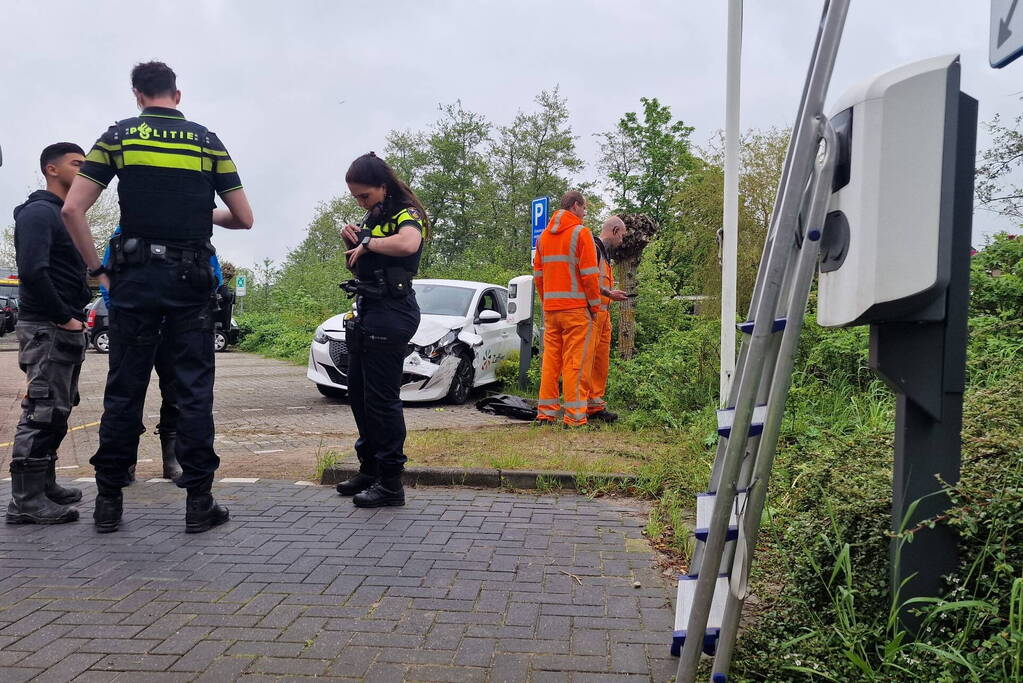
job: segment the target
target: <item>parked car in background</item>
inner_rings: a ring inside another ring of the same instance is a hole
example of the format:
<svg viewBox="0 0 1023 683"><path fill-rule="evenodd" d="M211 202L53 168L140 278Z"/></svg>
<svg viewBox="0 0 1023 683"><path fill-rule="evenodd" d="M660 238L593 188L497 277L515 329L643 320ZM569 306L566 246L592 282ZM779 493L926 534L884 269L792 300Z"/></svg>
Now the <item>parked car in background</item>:
<svg viewBox="0 0 1023 683"><path fill-rule="evenodd" d="M109 353L109 314L107 306L102 297L99 297L86 307L86 325L87 343L91 344L96 351L104 354Z"/></svg>
<svg viewBox="0 0 1023 683"><path fill-rule="evenodd" d="M229 347L237 344L240 332L240 328L233 317L230 320L230 327L225 331L221 322L215 322L214 341L214 348L216 352L223 352Z"/></svg>
<svg viewBox="0 0 1023 683"><path fill-rule="evenodd" d="M497 381L496 365L520 348L516 325L508 320L508 293L505 287L493 284L458 280L422 279L412 283L422 313L420 326L412 339L404 362L401 395L403 401L430 401L443 399L455 404L464 404L473 388ZM307 376L324 396L343 399L347 392L348 352L345 339L344 320L348 313L331 317L317 328L310 348Z"/></svg>
<svg viewBox="0 0 1023 683"><path fill-rule="evenodd" d="M98 353L109 354L109 313L107 305L101 296L86 307L85 311L87 315L86 326L86 332L88 341ZM229 346L237 344L240 329L235 320L231 317L229 329L223 331L221 322L216 323L214 334L214 345L215 351L220 352L226 350Z"/></svg>
<svg viewBox="0 0 1023 683"><path fill-rule="evenodd" d="M0 296L0 336L14 332L16 324L18 320L18 302L16 297L10 296Z"/></svg>

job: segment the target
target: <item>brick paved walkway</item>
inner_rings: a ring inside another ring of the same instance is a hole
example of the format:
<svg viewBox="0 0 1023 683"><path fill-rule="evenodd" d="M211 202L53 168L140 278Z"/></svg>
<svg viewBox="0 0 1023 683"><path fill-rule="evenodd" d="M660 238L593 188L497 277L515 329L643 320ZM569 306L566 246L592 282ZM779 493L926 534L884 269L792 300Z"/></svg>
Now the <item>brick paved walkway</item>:
<svg viewBox="0 0 1023 683"><path fill-rule="evenodd" d="M232 522L203 535L184 535L182 491L166 483L140 483L126 490L125 525L120 533L98 536L90 526L94 484L86 483L82 522L54 527L0 525L0 675L3 681L163 681L292 680L311 675L328 680L402 681L668 681L676 668L667 651L672 623L671 589L652 564L654 557L640 534L645 518L625 504L574 496L531 496L458 489L411 490L407 507L360 511L325 487L263 481L250 484L217 484L217 493L232 509ZM0 484L0 500L8 500L9 484Z"/></svg>

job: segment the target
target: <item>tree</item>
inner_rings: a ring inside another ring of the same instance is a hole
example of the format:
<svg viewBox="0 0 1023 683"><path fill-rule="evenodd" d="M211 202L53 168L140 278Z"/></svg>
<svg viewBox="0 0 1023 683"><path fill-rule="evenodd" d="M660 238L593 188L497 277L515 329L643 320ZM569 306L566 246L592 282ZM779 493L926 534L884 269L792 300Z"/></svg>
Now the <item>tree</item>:
<svg viewBox="0 0 1023 683"><path fill-rule="evenodd" d="M984 208L1017 219L1023 220L1023 188L1016 173L1023 163L1023 115L1017 116L1011 125L1003 124L998 114L991 121L984 124L992 136L992 146L981 153L981 163L977 170L977 186L976 193L979 204Z"/></svg>
<svg viewBox="0 0 1023 683"><path fill-rule="evenodd" d="M334 260L343 249L344 245L340 232L344 225L361 221L365 213L350 195L343 195L320 203L317 207L312 221L308 227L306 236L301 243L289 252L285 260L284 268L296 263L319 262Z"/></svg>
<svg viewBox="0 0 1023 683"><path fill-rule="evenodd" d="M439 107L442 115L426 138L426 150L430 159L418 183L418 194L428 212L432 229L428 252L424 254L425 266L434 259L449 261L455 259L471 245L487 237L487 210L493 191L484 145L489 139L491 125L482 115L465 110L459 102Z"/></svg>
<svg viewBox="0 0 1023 683"><path fill-rule="evenodd" d="M720 133L704 151L672 203L671 209L675 216L670 229L663 231L657 242L655 256L672 275L675 293L718 297L720 290L720 264L717 237L723 218L723 142ZM741 311L749 306L766 235L770 225L776 193L789 139L789 130L773 128L764 130L750 129L744 133L740 142L739 221L737 304ZM717 313L714 306L704 306L704 310Z"/></svg>
<svg viewBox="0 0 1023 683"><path fill-rule="evenodd" d="M120 210L116 188L116 183L103 192L87 213L87 218L97 252L102 257L110 239L114 231L120 223Z"/></svg>
<svg viewBox="0 0 1023 683"><path fill-rule="evenodd" d="M617 210L632 213L644 213L660 226L670 229L674 216L671 211L671 203L687 177L696 167L697 163L690 150L689 136L694 129L679 121L672 121L671 108L660 104L656 98L640 98L643 105L643 121L633 112L625 113L614 130L599 134L601 154L599 166L608 176L608 191L612 195Z"/></svg>
<svg viewBox="0 0 1023 683"><path fill-rule="evenodd" d="M580 171L584 164L577 154L566 101L557 87L549 91L542 91L533 100L539 109L530 113L519 111L509 125L498 127L496 138L490 142L491 175L495 184L492 218L501 242L506 247L499 253L508 265L527 263L532 239L527 229L530 203L533 198L545 196L559 198L570 186L569 175Z"/></svg>
<svg viewBox="0 0 1023 683"><path fill-rule="evenodd" d="M4 228L0 237L0 268L9 269L13 271L16 267L16 257L14 237L14 225ZM4 273L5 278L8 273Z"/></svg>
<svg viewBox="0 0 1023 683"><path fill-rule="evenodd" d="M625 291L634 295L637 291L637 279L643 251L655 237L659 227L650 217L643 214L618 214L627 228L621 244L614 252L613 257L616 261L619 285ZM631 298L621 302L618 330L619 334L619 353L624 360L631 358L635 350L636 325L635 320L635 301Z"/></svg>

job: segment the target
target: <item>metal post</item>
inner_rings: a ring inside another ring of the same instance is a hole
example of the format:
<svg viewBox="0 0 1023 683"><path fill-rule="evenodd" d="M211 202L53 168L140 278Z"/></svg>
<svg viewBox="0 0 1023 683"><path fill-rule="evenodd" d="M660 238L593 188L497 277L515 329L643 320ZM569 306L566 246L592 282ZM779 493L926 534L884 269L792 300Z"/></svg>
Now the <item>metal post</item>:
<svg viewBox="0 0 1023 683"><path fill-rule="evenodd" d="M517 324L517 333L520 339L519 364L519 389L525 391L528 387L528 373L531 365L532 349L533 327L533 321L532 316L530 318Z"/></svg>
<svg viewBox="0 0 1023 683"><path fill-rule="evenodd" d="M977 100L959 92L954 147L946 146L946 156L954 149L954 178L950 178L952 201L952 238L950 278L945 299L945 317L940 322L903 322L881 323L870 326L871 365L897 394L892 519L894 532L915 527L923 521L941 515L950 504L941 484L958 482L961 454L962 401L964 388L969 294L969 262L974 186L974 167L977 121ZM942 524L931 528L920 528L913 534L913 542L905 544L898 553L898 539L893 539L890 551L892 592L902 602L913 597L939 597L945 589L942 576L953 572L957 565L956 536L952 529ZM901 609L900 622L912 632L919 626L919 618Z"/></svg>
<svg viewBox="0 0 1023 683"><path fill-rule="evenodd" d="M817 152L819 137L817 117L821 114L832 72L848 7L848 0L828 0L824 6L821 23L788 153L769 234L770 247L765 250L766 262L761 264L754 309L754 329L747 342L749 349L739 370L741 380L735 407L731 432L720 468L720 478L704 550L703 565L719 563L724 549L731 509L734 503L737 479L748 437L755 400L760 388L760 377L773 336L774 314L795 241L794 233ZM687 632L677 671L677 683L691 683L695 678L717 576L716 572L703 570L697 580Z"/></svg>
<svg viewBox="0 0 1023 683"><path fill-rule="evenodd" d="M719 402L721 407L726 406L735 369L737 256L739 162L740 118L740 93L742 20L743 0L729 0L728 12L727 65L726 83L724 185L721 289L720 380Z"/></svg>

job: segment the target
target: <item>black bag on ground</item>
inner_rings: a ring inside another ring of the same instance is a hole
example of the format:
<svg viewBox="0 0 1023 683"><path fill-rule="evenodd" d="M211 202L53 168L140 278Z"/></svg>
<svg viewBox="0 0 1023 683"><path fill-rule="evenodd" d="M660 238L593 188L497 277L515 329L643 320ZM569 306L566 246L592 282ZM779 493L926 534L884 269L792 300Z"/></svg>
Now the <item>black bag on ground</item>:
<svg viewBox="0 0 1023 683"><path fill-rule="evenodd" d="M534 421L537 416L537 401L533 399L527 399L517 396L501 394L484 398L474 404L480 412L506 416L515 419Z"/></svg>

